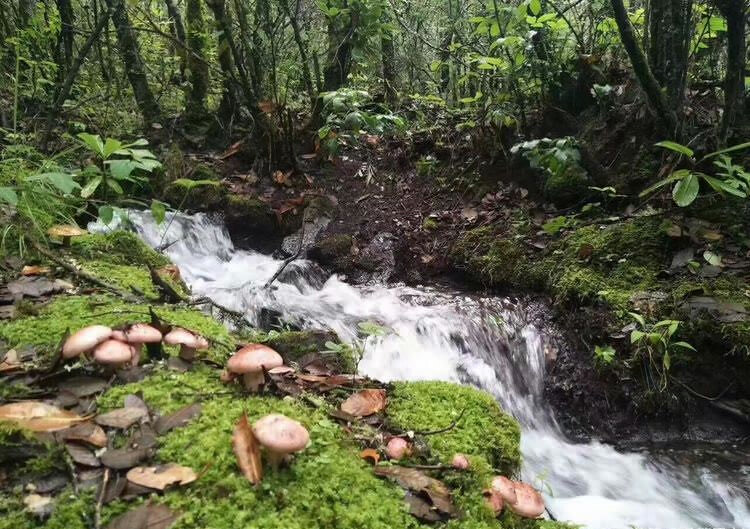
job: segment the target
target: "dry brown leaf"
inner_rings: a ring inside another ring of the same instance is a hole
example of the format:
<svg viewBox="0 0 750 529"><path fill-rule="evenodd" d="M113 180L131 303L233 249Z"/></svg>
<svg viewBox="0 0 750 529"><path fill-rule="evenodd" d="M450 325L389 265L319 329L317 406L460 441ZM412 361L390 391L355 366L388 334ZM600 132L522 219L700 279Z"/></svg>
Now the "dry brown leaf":
<svg viewBox="0 0 750 529"><path fill-rule="evenodd" d="M180 270L177 265L171 264L160 268L155 271L161 276L169 278L178 282L181 278Z"/></svg>
<svg viewBox="0 0 750 529"><path fill-rule="evenodd" d="M270 100L266 100L258 102L258 106L260 110L264 113L269 114L273 113L278 109L276 103Z"/></svg>
<svg viewBox="0 0 750 529"><path fill-rule="evenodd" d="M353 394L343 402L340 408L344 412L357 417L362 417L374 414L383 410L386 405L386 391L383 389L364 389Z"/></svg>
<svg viewBox="0 0 750 529"><path fill-rule="evenodd" d="M395 465L397 466L378 466L373 469L375 474L381 477L385 477L396 482L403 488L416 492L426 494L432 503L434 508L443 513L451 516L456 514L456 510L453 504L450 490L446 486L443 482L431 477L416 469Z"/></svg>
<svg viewBox="0 0 750 529"><path fill-rule="evenodd" d="M76 414L39 401L23 401L17 403L7 404L0 407L0 421L7 421L12 422L22 428L38 432L48 432L62 430L87 419Z"/></svg>
<svg viewBox="0 0 750 529"><path fill-rule="evenodd" d="M234 143L223 153L219 157L219 159L223 160L228 158L238 153L242 147L243 141L241 140Z"/></svg>
<svg viewBox="0 0 750 529"><path fill-rule="evenodd" d="M107 438L106 434L102 428L92 422L88 421L63 430L56 434L61 439L71 441L80 441L98 447L105 447L107 444Z"/></svg>
<svg viewBox="0 0 750 529"><path fill-rule="evenodd" d="M260 453L260 445L254 435L247 419L247 414L243 415L235 427L232 439L233 449L237 459L238 465L247 479L255 485L259 484L262 479L262 469Z"/></svg>
<svg viewBox="0 0 750 529"><path fill-rule="evenodd" d="M17 370L21 368L22 364L19 359L17 351L14 349L12 349L5 354L3 359L0 363L0 373L8 372Z"/></svg>
<svg viewBox="0 0 750 529"><path fill-rule="evenodd" d="M371 448L367 448L360 452L360 458L370 461L374 464L378 463L380 459L380 455L376 450Z"/></svg>
<svg viewBox="0 0 750 529"><path fill-rule="evenodd" d="M148 467L136 467L127 472L126 478L130 481L138 485L162 491L169 486L174 484L185 485L191 483L197 479L197 474L189 467L179 465L171 463L170 464Z"/></svg>
<svg viewBox="0 0 750 529"><path fill-rule="evenodd" d="M32 276L49 274L51 272L51 268L47 266L30 265L26 265L21 269L21 274L25 276Z"/></svg>
<svg viewBox="0 0 750 529"><path fill-rule="evenodd" d="M129 408L121 408L100 415L95 418L96 422L101 425L115 428L126 429L142 419L148 416L148 412L141 408L131 407Z"/></svg>

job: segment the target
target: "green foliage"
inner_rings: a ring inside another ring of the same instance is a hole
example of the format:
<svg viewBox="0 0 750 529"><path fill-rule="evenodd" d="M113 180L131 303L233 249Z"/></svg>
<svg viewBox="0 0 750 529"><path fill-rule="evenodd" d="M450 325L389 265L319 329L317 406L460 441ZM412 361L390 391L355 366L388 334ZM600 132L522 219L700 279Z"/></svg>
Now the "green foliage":
<svg viewBox="0 0 750 529"><path fill-rule="evenodd" d="M701 181L705 182L714 191L722 195L727 194L742 198L746 198L750 192L750 173L746 172L743 166L734 164L728 154L734 152L750 148L750 142L740 144L705 155L700 159L696 161L694 151L688 147L672 141L663 141L655 144L660 147L677 153L679 158L686 157L691 165L692 169L682 169L674 170L666 177L641 192L640 196L646 196L663 187L673 183L672 196L675 203L681 207L686 207L693 203L699 194ZM718 168L717 176L711 176L694 168L700 164L715 158L714 165Z"/></svg>
<svg viewBox="0 0 750 529"><path fill-rule="evenodd" d="M674 336L683 322L675 320L663 320L653 323L648 323L642 315L633 312L629 313L637 327L631 331L630 338L631 345L635 348L631 361L640 363L643 367L648 387L664 391L667 387L669 380L669 372L672 366L672 358L684 350L695 351L694 347L686 342L673 340Z"/></svg>
<svg viewBox="0 0 750 529"><path fill-rule="evenodd" d="M594 349L594 357L595 361L598 366L603 367L611 365L615 359L616 351L611 345L607 345L601 346L597 345Z"/></svg>

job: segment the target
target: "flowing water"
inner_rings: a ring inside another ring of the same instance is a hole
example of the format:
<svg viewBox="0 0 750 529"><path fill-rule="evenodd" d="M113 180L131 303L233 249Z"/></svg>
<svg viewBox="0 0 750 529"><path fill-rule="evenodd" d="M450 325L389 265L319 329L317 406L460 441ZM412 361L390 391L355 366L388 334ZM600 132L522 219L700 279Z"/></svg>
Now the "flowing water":
<svg viewBox="0 0 750 529"><path fill-rule="evenodd" d="M726 456L737 455L716 450L713 457L703 456L696 464L692 448L655 453L623 453L598 442L576 444L566 440L542 397L545 364L544 349L550 340L530 320L527 308L503 298L479 298L443 289L413 288L397 285L350 286L336 276L325 278L309 262L294 263L289 273L269 289L263 287L280 266L280 261L259 253L235 250L224 227L203 215L177 215L158 227L148 213L131 212L130 218L138 234L153 247L174 242L165 252L179 267L184 279L196 295L206 296L223 305L244 312L250 321L258 321L261 308L277 311L285 322L304 328L333 329L344 342L356 339L359 322L374 321L389 329L387 336L368 338L360 372L380 380L446 380L474 386L491 393L522 425L523 478L544 489L550 512L559 520L568 520L593 528L611 529L626 528L695 529L701 527L750 527L750 460L738 456L728 465Z"/></svg>

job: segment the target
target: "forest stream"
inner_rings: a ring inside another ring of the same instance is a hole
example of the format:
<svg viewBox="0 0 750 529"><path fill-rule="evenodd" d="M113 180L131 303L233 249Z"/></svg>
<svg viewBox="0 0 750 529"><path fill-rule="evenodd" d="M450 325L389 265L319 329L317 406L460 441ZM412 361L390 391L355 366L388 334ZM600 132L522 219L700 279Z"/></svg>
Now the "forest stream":
<svg viewBox="0 0 750 529"><path fill-rule="evenodd" d="M152 248L170 244L165 253L179 266L183 277L195 295L206 296L231 309L243 312L250 321L257 323L263 309L280 314L281 321L305 329L331 329L345 342L356 339L358 322L375 321L390 330L384 337L368 337L359 372L384 382L399 380L444 380L475 386L492 394L522 424L523 477L543 490L550 515L592 528L664 527L673 529L693 527L742 527L750 520L750 469L745 458L721 446L672 446L626 453L598 442L575 444L565 438L543 396L546 346L550 338L531 321L530 308L506 298L481 298L442 287L412 288L397 284L349 285L337 276L323 277L319 268L304 261L293 262L285 275L268 289L265 285L279 268L281 261L259 253L235 249L225 227L205 215L175 215L158 227L149 213L131 212L130 217L138 233Z"/></svg>

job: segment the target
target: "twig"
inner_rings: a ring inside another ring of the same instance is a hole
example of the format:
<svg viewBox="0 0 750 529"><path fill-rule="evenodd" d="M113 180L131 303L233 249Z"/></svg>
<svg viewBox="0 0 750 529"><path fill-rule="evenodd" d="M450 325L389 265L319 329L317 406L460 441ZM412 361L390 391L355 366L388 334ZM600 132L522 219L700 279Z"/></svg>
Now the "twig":
<svg viewBox="0 0 750 529"><path fill-rule="evenodd" d="M466 469L457 468L450 465L434 464L435 465L423 464L413 464L407 463L400 461L394 460L390 460L393 464L404 467L417 469L422 470L451 471L463 471Z"/></svg>
<svg viewBox="0 0 750 529"><path fill-rule="evenodd" d="M32 241L32 244L37 251L50 260L68 271L77 277L83 280L93 284L110 292L122 298L126 301L133 303L139 303L139 299L124 291L107 283L88 273L78 269L73 265L58 257L35 241Z"/></svg>
<svg viewBox="0 0 750 529"><path fill-rule="evenodd" d="M268 289L283 271L290 263L298 258L302 250L304 241L305 231L305 227L306 223L303 217L303 222L300 231L300 235L299 242L297 250L294 255L287 258L268 282L264 285L264 289Z"/></svg>
<svg viewBox="0 0 750 529"><path fill-rule="evenodd" d="M458 423L462 418L466 410L463 408L458 417L448 426L444 428L439 429L430 431L414 431L414 434L423 436L430 435L434 435L444 433L451 430L456 427Z"/></svg>
<svg viewBox="0 0 750 529"><path fill-rule="evenodd" d="M107 485L109 480L109 468L105 468L100 491L95 508L94 519L94 529L101 529L101 510L106 492Z"/></svg>

